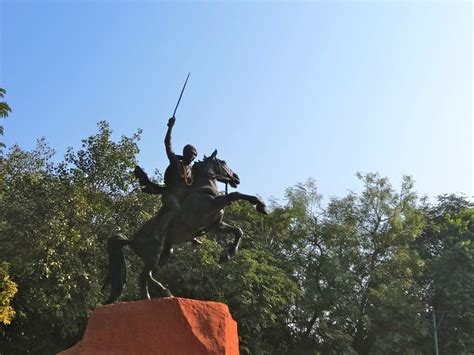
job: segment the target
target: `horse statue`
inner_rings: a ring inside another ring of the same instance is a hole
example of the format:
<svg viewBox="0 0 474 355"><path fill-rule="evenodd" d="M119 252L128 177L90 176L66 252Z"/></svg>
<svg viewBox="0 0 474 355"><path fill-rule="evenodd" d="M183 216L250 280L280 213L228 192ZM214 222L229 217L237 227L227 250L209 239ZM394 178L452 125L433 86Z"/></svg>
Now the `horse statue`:
<svg viewBox="0 0 474 355"><path fill-rule="evenodd" d="M234 235L234 241L221 255L221 262L230 259L238 251L243 233L240 228L228 224L222 221L225 207L238 200L244 200L256 206L257 211L263 214L267 214L265 205L258 197L237 192L220 195L217 188L217 181L229 184L235 188L240 182L239 177L228 166L225 161L217 158L217 149L211 155L193 164L193 177L194 181L191 191L182 203L179 211L173 218L164 233L157 234L158 214L144 223L133 235L130 239L119 233L108 239L108 253L109 261L105 285L111 284L110 296L105 304L116 302L122 293L126 279L126 265L122 247L129 245L133 250L144 262L144 268L139 277L140 293L140 299L150 299L149 286L151 282L157 286L158 292L157 297L173 297L172 293L152 276L152 272L155 267L164 265L172 254L174 245L196 240L194 238L210 231L219 234L225 234L229 233ZM158 190L166 187L155 185Z"/></svg>

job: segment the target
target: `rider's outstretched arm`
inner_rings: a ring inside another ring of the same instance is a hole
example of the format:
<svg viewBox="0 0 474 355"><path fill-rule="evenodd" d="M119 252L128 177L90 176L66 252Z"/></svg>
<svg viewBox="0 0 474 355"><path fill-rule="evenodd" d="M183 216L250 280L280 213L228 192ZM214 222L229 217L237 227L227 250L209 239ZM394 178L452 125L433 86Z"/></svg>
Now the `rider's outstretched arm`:
<svg viewBox="0 0 474 355"><path fill-rule="evenodd" d="M162 194L165 188L165 187L155 183L150 180L145 172L142 168L137 165L135 168L134 173L135 177L138 179L143 192L151 194Z"/></svg>
<svg viewBox="0 0 474 355"><path fill-rule="evenodd" d="M171 117L168 122L167 127L168 125L168 129L164 141L167 155L170 162L171 163L175 163L175 162L177 158L172 148L171 141L171 134L175 121L175 117Z"/></svg>

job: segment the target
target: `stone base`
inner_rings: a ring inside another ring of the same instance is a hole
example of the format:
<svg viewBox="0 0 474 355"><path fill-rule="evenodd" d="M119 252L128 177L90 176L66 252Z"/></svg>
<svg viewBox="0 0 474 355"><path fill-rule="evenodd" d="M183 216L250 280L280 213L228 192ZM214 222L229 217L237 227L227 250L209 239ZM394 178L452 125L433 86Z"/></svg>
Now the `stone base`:
<svg viewBox="0 0 474 355"><path fill-rule="evenodd" d="M147 300L107 305L99 308L92 313L89 319L83 339L74 346L58 354L61 355L100 354L111 354L144 355L148 354L171 355L234 355L239 354L237 324L230 315L227 305L220 303L178 298L163 298L165 299Z"/></svg>

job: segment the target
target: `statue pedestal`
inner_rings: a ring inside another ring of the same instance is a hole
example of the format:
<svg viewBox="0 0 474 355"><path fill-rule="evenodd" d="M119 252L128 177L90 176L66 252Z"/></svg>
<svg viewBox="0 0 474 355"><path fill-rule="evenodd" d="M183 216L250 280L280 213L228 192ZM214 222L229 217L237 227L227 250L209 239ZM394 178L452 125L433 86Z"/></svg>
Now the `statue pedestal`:
<svg viewBox="0 0 474 355"><path fill-rule="evenodd" d="M239 348L237 330L237 324L232 318L226 305L221 303L179 298L166 298L160 299L136 301L103 306L94 311L90 316L83 339L74 346L58 354L61 355L100 354L133 354L142 355L149 354L172 355L209 355L213 354L226 355L234 355L239 354Z"/></svg>

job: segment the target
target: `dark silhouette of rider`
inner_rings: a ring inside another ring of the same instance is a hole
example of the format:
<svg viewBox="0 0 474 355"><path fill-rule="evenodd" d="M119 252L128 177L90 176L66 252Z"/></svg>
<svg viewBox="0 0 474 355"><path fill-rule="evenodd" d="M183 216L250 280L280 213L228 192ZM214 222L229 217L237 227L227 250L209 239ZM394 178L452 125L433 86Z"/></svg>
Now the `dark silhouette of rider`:
<svg viewBox="0 0 474 355"><path fill-rule="evenodd" d="M169 161L169 166L165 169L164 180L166 188L162 195L162 206L159 213L159 234L154 237L159 240L159 235L165 230L178 211L182 202L186 196L193 182L192 169L191 164L197 155L197 151L193 146L189 144L184 147L182 156L175 154L171 144L171 137L172 129L175 123L175 118L173 115L169 120L167 125L168 129L164 140L166 151Z"/></svg>

